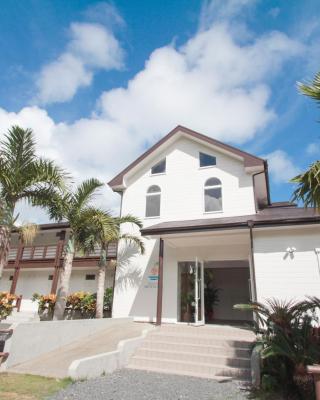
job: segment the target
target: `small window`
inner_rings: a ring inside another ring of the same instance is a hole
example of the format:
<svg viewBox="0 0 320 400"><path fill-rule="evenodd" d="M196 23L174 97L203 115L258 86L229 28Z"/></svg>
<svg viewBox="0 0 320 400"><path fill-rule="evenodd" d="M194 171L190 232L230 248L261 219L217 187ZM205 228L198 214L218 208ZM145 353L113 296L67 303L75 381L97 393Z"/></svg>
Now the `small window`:
<svg viewBox="0 0 320 400"><path fill-rule="evenodd" d="M217 178L210 178L205 182L204 189L204 194L205 212L213 212L222 211L222 186L221 181Z"/></svg>
<svg viewBox="0 0 320 400"><path fill-rule="evenodd" d="M95 280L95 274L86 274L85 279L86 280Z"/></svg>
<svg viewBox="0 0 320 400"><path fill-rule="evenodd" d="M49 281L52 281L53 279L53 275L49 275L48 278Z"/></svg>
<svg viewBox="0 0 320 400"><path fill-rule="evenodd" d="M209 155L205 153L200 152L199 155L199 159L200 167L205 167L212 166L216 165L216 157Z"/></svg>
<svg viewBox="0 0 320 400"><path fill-rule="evenodd" d="M165 173L166 171L166 159L164 159L162 160L156 164L151 168L151 174L158 174Z"/></svg>
<svg viewBox="0 0 320 400"><path fill-rule="evenodd" d="M10 275L9 277L9 281L13 281L13 275Z"/></svg>
<svg viewBox="0 0 320 400"><path fill-rule="evenodd" d="M156 185L151 185L147 191L146 198L146 212L145 216L148 217L159 217L160 215L160 207L161 195L161 191L160 187Z"/></svg>

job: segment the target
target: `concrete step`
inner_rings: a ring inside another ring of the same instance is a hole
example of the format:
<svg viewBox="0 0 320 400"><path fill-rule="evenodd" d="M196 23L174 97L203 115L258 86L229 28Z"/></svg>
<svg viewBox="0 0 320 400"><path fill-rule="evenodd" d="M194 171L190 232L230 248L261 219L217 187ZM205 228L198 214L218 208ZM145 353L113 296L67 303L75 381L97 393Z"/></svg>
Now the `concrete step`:
<svg viewBox="0 0 320 400"><path fill-rule="evenodd" d="M169 332L164 332L160 330L150 333L148 336L148 340L152 340L164 342L175 343L178 341L181 344L189 345L194 344L214 346L223 347L234 347L242 349L250 349L252 344L252 340L238 340L234 338L230 338L221 336L205 336L203 335L199 336L182 332L180 334Z"/></svg>
<svg viewBox="0 0 320 400"><path fill-rule="evenodd" d="M229 357L222 355L208 355L193 353L187 348L184 352L178 351L170 351L150 349L144 347L140 347L136 352L135 356L137 357L158 359L161 360L184 361L205 364L224 366L240 368L250 368L250 358Z"/></svg>
<svg viewBox="0 0 320 400"><path fill-rule="evenodd" d="M166 325L162 325L158 331L160 331L163 333L168 333L181 335L182 334L200 336L221 337L240 340L246 340L251 341L255 339L254 333L248 329L228 326L210 325L200 326L173 324Z"/></svg>
<svg viewBox="0 0 320 400"><path fill-rule="evenodd" d="M191 372L187 372L178 370L173 372L166 369L164 369L153 367L148 367L147 371L159 373L164 374L170 374L187 376L191 376L206 379L210 379L215 380L219 382L225 382L230 381L233 379L231 377L221 376L209 374L201 373L197 373L193 371ZM133 367L129 365L125 368L142 370L146 371L146 368L137 366Z"/></svg>
<svg viewBox="0 0 320 400"><path fill-rule="evenodd" d="M149 335L143 343L143 347L149 349L171 351L183 352L187 351L192 353L201 354L207 354L222 355L230 357L250 358L251 353L250 349L244 348L239 348L228 346L223 347L215 345L191 344L186 345L177 341L173 342L163 341L165 342L155 340L155 338L149 339Z"/></svg>
<svg viewBox="0 0 320 400"><path fill-rule="evenodd" d="M221 365L211 364L189 361L180 361L168 359L162 359L147 357L133 356L130 361L128 368L136 368L148 370L161 369L176 374L182 373L188 375L188 374L193 375L194 374L210 376L223 376L241 380L244 379L246 380L250 378L251 372L250 368L239 368Z"/></svg>

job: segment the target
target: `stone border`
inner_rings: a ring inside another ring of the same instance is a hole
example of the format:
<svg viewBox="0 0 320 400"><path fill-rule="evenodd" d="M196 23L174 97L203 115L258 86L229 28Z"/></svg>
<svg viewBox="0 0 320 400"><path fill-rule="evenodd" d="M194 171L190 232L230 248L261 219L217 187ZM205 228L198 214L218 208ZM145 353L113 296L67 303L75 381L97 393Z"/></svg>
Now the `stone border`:
<svg viewBox="0 0 320 400"><path fill-rule="evenodd" d="M128 364L130 358L138 346L142 343L149 331L154 329L154 327L143 329L141 336L123 340L118 343L117 350L100 354L93 356L75 360L71 363L68 369L68 376L75 380L94 378L98 377L106 373L110 373Z"/></svg>

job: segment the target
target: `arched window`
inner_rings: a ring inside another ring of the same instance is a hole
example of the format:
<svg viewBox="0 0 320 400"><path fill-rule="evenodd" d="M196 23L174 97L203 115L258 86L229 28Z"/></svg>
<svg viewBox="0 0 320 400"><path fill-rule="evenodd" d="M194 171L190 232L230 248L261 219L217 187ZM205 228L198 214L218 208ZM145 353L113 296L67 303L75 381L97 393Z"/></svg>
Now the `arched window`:
<svg viewBox="0 0 320 400"><path fill-rule="evenodd" d="M159 217L160 215L160 209L161 191L160 187L156 185L153 185L148 188L146 196L146 212L145 216L148 217Z"/></svg>
<svg viewBox="0 0 320 400"><path fill-rule="evenodd" d="M221 181L217 178L212 177L214 178L210 178L205 182L204 189L204 198L205 212L209 212L222 211L222 186Z"/></svg>

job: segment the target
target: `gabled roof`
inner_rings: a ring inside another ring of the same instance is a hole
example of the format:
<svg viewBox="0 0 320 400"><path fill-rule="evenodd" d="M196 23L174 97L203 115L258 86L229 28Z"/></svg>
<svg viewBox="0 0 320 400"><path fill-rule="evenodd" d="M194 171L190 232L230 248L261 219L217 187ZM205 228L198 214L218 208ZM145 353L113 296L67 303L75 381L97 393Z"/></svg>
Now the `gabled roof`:
<svg viewBox="0 0 320 400"><path fill-rule="evenodd" d="M264 160L260 158L239 149L221 142L212 138L179 125L175 128L139 157L133 162L110 181L109 180L108 184L111 188L115 190L123 185L123 180L125 175L131 170L135 167L147 157L157 150L157 149L174 136L181 132L185 135L190 137L204 142L217 147L224 151L234 154L234 155L243 159L245 167L253 167L260 166L264 168Z"/></svg>

